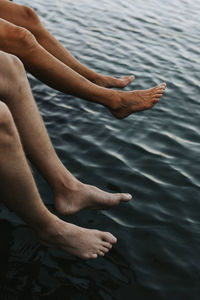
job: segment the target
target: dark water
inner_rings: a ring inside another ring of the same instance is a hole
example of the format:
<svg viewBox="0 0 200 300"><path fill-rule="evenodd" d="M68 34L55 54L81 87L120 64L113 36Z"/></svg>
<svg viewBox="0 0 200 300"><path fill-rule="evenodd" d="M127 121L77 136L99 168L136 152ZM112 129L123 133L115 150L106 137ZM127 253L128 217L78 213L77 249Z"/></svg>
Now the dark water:
<svg viewBox="0 0 200 300"><path fill-rule="evenodd" d="M27 226L19 219L2 206L0 212L0 226L1 238L0 255L1 300L11 299L24 300L33 299L114 300L151 299L196 300L200 299L200 226L199 167L200 163L199 150L200 143L199 126L199 103L200 85L199 56L200 40L199 35L200 1L178 0L137 0L67 1L36 0L30 3L24 0L18 3L30 4L38 13L49 30L81 61L101 73L117 76L135 73L136 81L125 90L148 88L164 81L168 82L166 94L154 109L134 115L123 121L116 120L102 107L52 90L31 77L30 82L36 99L57 152L68 169L81 180L109 191L125 191L133 194L134 198L132 202L109 211L94 212L86 211L65 219L84 227L109 231L118 237L119 242L104 259L84 262L61 251L43 248L39 245ZM51 193L46 183L35 170L35 175L43 200L49 208L54 211Z"/></svg>

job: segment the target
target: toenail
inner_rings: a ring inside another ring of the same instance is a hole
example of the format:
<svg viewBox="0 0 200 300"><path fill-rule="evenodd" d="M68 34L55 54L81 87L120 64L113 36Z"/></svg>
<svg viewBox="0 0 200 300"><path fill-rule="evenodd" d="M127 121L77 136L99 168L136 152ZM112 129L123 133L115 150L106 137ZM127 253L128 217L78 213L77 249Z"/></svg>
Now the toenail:
<svg viewBox="0 0 200 300"><path fill-rule="evenodd" d="M127 199L132 199L132 195L130 194L126 194Z"/></svg>
<svg viewBox="0 0 200 300"><path fill-rule="evenodd" d="M113 243L116 243L117 242L117 238L113 237Z"/></svg>

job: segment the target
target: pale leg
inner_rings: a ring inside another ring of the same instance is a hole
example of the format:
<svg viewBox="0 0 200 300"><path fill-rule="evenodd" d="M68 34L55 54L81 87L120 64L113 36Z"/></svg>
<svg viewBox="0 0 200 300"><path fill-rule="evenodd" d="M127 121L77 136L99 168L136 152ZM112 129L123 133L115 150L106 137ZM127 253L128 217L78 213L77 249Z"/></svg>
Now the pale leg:
<svg viewBox="0 0 200 300"><path fill-rule="evenodd" d="M39 239L44 245L56 247L67 251L72 254L84 259L88 259L97 258L98 255L103 256L111 249L113 243L116 243L116 238L109 233L103 232L96 230L88 230L63 221L58 218L48 211L41 200L33 178L24 154L18 133L11 114L7 106L0 101L0 192L1 198L5 205L20 216L26 223L30 225Z"/></svg>
<svg viewBox="0 0 200 300"><path fill-rule="evenodd" d="M64 166L57 156L48 136L47 132L32 95L24 69L22 64L18 59L11 57L11 56L0 51L0 62L2 66L0 77L0 95L2 99L7 105L12 113L20 135L25 151L31 160L36 166L40 172L48 182L53 190L54 194L55 205L58 211L62 214L72 214L84 208L109 208L118 204L122 201L128 201L131 199L130 195L124 194L115 194L107 193L98 189L95 187L83 184L74 177ZM11 85L13 89L9 89Z"/></svg>

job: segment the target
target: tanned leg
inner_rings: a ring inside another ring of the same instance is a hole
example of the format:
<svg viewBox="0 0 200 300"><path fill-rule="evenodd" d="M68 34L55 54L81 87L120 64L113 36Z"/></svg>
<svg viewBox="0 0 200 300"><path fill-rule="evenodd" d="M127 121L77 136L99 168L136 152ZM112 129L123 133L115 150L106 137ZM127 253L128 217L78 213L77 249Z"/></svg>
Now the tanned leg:
<svg viewBox="0 0 200 300"><path fill-rule="evenodd" d="M0 186L0 190L1 198L8 208L16 212L32 228L42 244L49 246L57 247L81 258L88 259L97 258L97 256L104 256L111 248L113 243L116 243L116 238L109 233L96 230L91 230L79 227L61 220L47 210L41 200L33 178L25 157L17 130L14 123L12 116L7 106L0 101ZM2 85L2 81L0 79L0 95L5 93L5 86ZM15 58L11 58L13 65L18 64Z"/></svg>
<svg viewBox="0 0 200 300"><path fill-rule="evenodd" d="M41 22L38 16L34 10L28 7L21 5L5 0L0 0L0 18L4 19L14 24L25 28L29 30L36 38L39 44L42 46L50 53L65 64L84 77L96 84L105 87L118 87L122 88L126 86L134 80L134 76L126 76L120 79L114 78L110 76L104 76L99 74L88 68L82 64L69 53L69 51L60 44L53 35L51 35Z"/></svg>
<svg viewBox="0 0 200 300"><path fill-rule="evenodd" d="M148 109L154 106L162 95L164 91L166 84L163 84L147 90L140 91L124 92L112 90L98 86L89 81L57 59L48 52L40 45L38 43L32 34L24 28L16 26L0 18L0 50L13 54L19 57L25 65L26 69L39 79L50 86L64 93L68 93L99 104L103 105L109 109L116 118L122 119L135 112Z"/></svg>
<svg viewBox="0 0 200 300"><path fill-rule="evenodd" d="M0 57L1 73L0 78L2 86L1 94L1 98L7 105L12 113L20 135L25 151L44 177L48 182L52 188L54 193L55 205L59 213L67 215L75 213L80 210L86 208L101 209L109 208L123 202L129 201L132 197L128 194L115 194L107 193L95 187L83 184L79 181L66 169L57 156L49 139L47 132L32 95L25 72L25 71L21 62L13 66L11 56L0 51Z"/></svg>

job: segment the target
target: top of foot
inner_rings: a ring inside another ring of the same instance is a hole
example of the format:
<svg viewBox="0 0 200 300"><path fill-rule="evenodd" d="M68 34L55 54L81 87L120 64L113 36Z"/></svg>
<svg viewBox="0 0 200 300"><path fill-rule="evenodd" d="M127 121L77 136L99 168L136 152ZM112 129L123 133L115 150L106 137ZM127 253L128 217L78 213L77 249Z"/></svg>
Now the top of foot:
<svg viewBox="0 0 200 300"><path fill-rule="evenodd" d="M78 182L76 186L72 189L65 187L60 192L55 195L55 205L56 209L60 214L65 215L69 215L74 214L83 209L89 208L90 209L107 209L117 205L121 202L129 202L132 198L131 194L115 193L116 194L105 192L93 186L84 184Z"/></svg>
<svg viewBox="0 0 200 300"><path fill-rule="evenodd" d="M95 83L100 86L107 88L123 88L130 84L135 78L134 74L129 76L125 76L121 78L117 78L110 76L101 76L96 79Z"/></svg>
<svg viewBox="0 0 200 300"><path fill-rule="evenodd" d="M104 256L111 249L113 244L117 243L117 239L109 232L104 232L97 230L83 228L63 221L54 216L53 215L51 224L48 224L48 227L43 229L42 231L36 232L36 234L42 244L49 247L55 247L63 250L82 259L94 259L100 256Z"/></svg>
<svg viewBox="0 0 200 300"><path fill-rule="evenodd" d="M120 104L118 103L115 108L110 108L111 113L117 118L119 119L123 119L133 113L149 109L153 107L159 100L163 94L166 87L166 83L162 84L146 90L136 90L129 92L117 92L117 96L118 95L120 100Z"/></svg>

